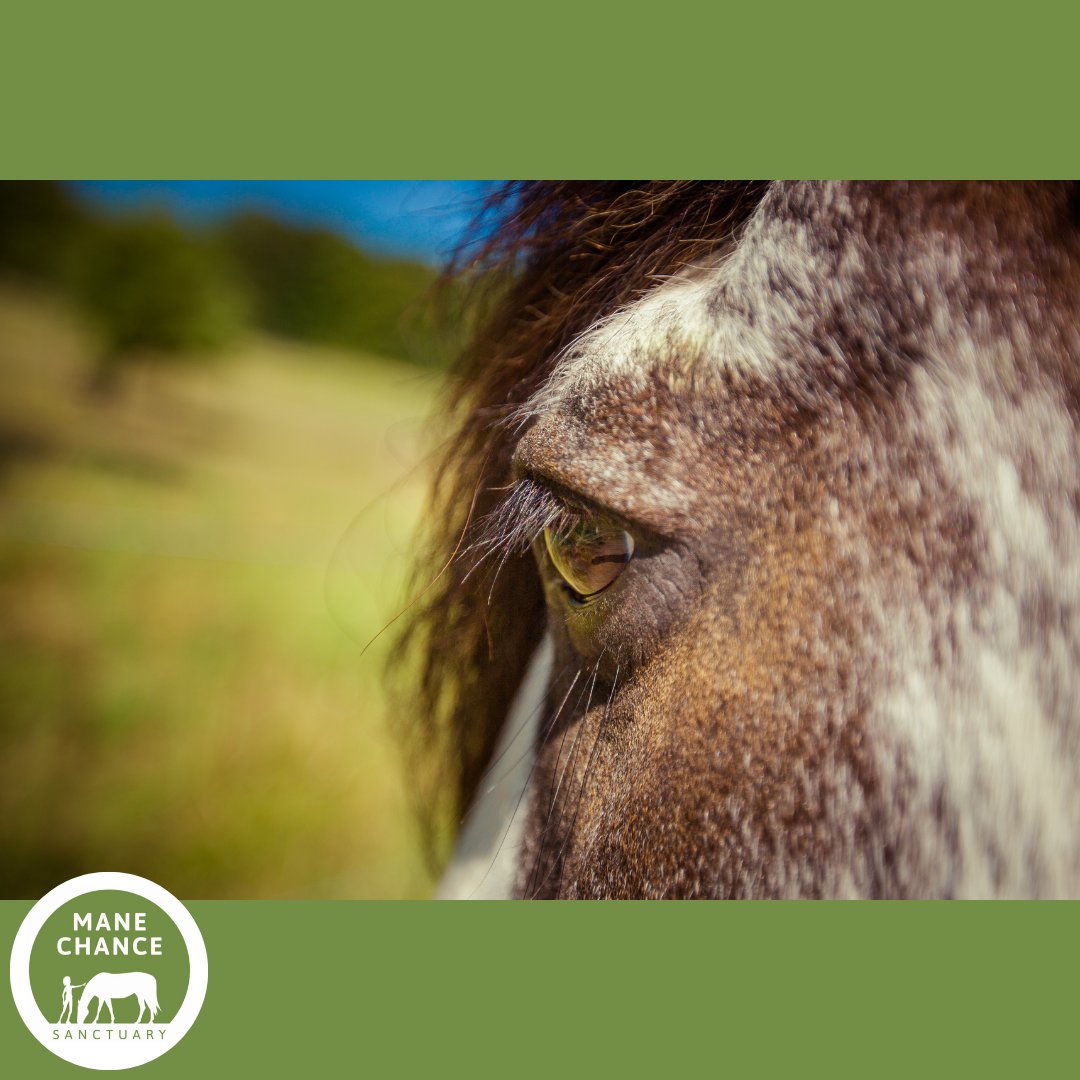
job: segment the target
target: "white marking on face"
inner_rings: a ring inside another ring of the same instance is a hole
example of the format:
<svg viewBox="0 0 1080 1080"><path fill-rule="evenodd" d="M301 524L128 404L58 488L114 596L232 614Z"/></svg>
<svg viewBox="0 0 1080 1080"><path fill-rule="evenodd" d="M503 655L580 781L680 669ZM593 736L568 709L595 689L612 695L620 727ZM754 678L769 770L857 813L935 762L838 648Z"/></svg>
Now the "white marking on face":
<svg viewBox="0 0 1080 1080"><path fill-rule="evenodd" d="M673 389L713 372L769 378L798 372L804 359L805 328L819 311L842 301L847 282L861 274L866 253L863 241L854 233L844 251L828 255L830 264L838 261L838 273L822 271L823 254L814 232L802 222L775 216L773 203L780 191L776 187L761 202L734 247L705 266L691 267L654 287L639 300L593 325L562 353L548 382L521 411L520 419L553 412L605 380L620 379L630 390L658 371ZM774 274L783 273L784 288L775 288Z"/></svg>
<svg viewBox="0 0 1080 1080"><path fill-rule="evenodd" d="M883 779L902 793L909 828L920 830L922 865L903 868L909 879L960 897L1068 896L1080 892L1080 724L1076 704L1080 699L1080 535L1073 500L1080 487L1080 449L1074 423L1050 388L1029 388L1014 397L999 389L1014 373L1013 343L964 339L946 347L945 363L917 370L912 376L911 435L943 467L948 484L973 508L987 539L976 593L958 600L931 588L879 609L880 632L894 664L894 690L870 718ZM942 793L956 818L953 836L943 834L934 799ZM897 759L914 763L914 776L892 776ZM933 642L949 641L949 656L935 659Z"/></svg>
<svg viewBox="0 0 1080 1080"><path fill-rule="evenodd" d="M440 899L511 899L516 878L529 800L525 791L533 768L537 730L552 668L553 648L550 637L545 637L532 659L499 738L489 776L485 776L456 846L454 854L439 884L436 895Z"/></svg>

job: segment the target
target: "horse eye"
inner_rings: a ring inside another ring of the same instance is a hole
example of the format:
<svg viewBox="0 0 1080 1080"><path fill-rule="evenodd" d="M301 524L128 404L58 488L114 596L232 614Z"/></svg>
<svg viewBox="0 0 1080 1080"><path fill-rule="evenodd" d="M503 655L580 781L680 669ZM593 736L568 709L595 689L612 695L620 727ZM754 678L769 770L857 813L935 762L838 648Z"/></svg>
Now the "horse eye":
<svg viewBox="0 0 1080 1080"><path fill-rule="evenodd" d="M546 548L552 563L562 578L572 601L579 605L589 603L613 583L633 556L635 544L630 533L609 523L599 522L586 522L566 530L545 529L544 534Z"/></svg>

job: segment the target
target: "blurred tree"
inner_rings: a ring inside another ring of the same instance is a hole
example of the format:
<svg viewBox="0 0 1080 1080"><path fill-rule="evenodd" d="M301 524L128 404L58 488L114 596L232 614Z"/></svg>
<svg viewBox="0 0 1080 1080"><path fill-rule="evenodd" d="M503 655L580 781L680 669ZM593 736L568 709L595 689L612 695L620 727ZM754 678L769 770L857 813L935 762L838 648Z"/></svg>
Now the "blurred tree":
<svg viewBox="0 0 1080 1080"><path fill-rule="evenodd" d="M0 181L0 267L9 272L65 288L70 287L78 269L79 258L89 238L91 217L81 204L59 183L46 181Z"/></svg>
<svg viewBox="0 0 1080 1080"><path fill-rule="evenodd" d="M168 217L155 215L100 222L82 260L78 294L106 341L101 365L104 377L128 356L136 352L158 355L212 351L228 343L243 327L246 307L245 294L226 253L217 242L183 230Z"/></svg>
<svg viewBox="0 0 1080 1080"><path fill-rule="evenodd" d="M449 335L436 331L429 296L436 273L419 263L372 258L332 231L291 225L257 213L232 218L211 235L180 226L165 214L109 217L81 203L72 191L53 182L0 182L0 270L55 286L74 298L91 318L105 342L97 385L105 387L124 359L137 352L160 355L210 351L227 343L249 317L264 330L296 339L351 348L436 366L446 358ZM451 326L461 322L456 306Z"/></svg>
<svg viewBox="0 0 1080 1080"><path fill-rule="evenodd" d="M416 263L374 260L337 235L324 230L296 227L256 213L234 217L223 229L224 239L252 288L256 322L269 331L304 340L351 347L427 363L434 356L423 300L434 279L433 272Z"/></svg>

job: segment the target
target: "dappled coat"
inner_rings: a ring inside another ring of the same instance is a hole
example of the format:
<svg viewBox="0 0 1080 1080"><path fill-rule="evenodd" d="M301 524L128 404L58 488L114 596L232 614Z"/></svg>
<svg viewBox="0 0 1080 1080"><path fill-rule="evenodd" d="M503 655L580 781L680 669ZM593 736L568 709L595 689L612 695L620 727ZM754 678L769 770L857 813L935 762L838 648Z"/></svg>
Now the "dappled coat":
<svg viewBox="0 0 1080 1080"><path fill-rule="evenodd" d="M461 814L481 794L446 883L446 894L588 897L1080 896L1080 453L1080 200L1070 184L518 184L505 193L473 264L487 276L489 303L459 367L421 584L425 590L407 641L426 657L421 711L425 760L445 762L431 790L455 793L434 811Z"/></svg>

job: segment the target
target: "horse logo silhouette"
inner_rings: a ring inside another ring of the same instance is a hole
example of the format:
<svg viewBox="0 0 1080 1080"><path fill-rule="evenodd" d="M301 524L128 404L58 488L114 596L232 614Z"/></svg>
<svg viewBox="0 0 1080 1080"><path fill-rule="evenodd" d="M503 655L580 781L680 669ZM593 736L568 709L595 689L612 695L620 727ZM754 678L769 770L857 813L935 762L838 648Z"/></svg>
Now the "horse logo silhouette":
<svg viewBox="0 0 1080 1080"><path fill-rule="evenodd" d="M103 1008L107 1006L110 1023L116 1023L112 1001L135 996L139 1005L139 1014L134 1023L142 1023L144 1010L148 1012L147 1022L152 1022L160 1008L157 998L157 982L154 976L143 972L113 973L102 972L89 979L78 1003L77 1024L86 1024L92 1001L97 1000L97 1009L93 1023L99 1023ZM70 980L65 976L64 999L65 1007L70 1017Z"/></svg>
<svg viewBox="0 0 1080 1080"><path fill-rule="evenodd" d="M15 1007L34 1040L55 1057L94 1070L128 1069L161 1057L187 1035L198 1016L205 998L208 966L205 944L198 926L188 909L161 885L135 875L110 871L83 875L57 886L32 907L19 926L11 951L10 980Z"/></svg>

